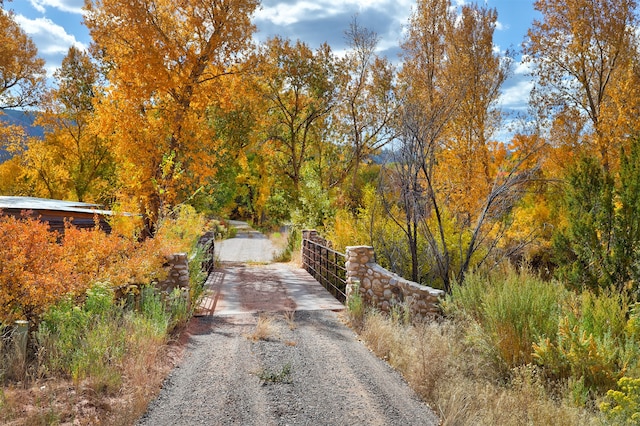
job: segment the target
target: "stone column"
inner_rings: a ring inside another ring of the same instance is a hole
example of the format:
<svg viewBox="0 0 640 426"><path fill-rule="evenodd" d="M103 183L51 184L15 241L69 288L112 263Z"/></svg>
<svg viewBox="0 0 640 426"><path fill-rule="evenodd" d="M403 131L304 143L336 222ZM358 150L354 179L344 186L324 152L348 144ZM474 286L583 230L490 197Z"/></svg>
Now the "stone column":
<svg viewBox="0 0 640 426"><path fill-rule="evenodd" d="M346 276L347 280L346 289L346 294L348 298L355 287L359 287L359 289L362 294L366 293L366 284L370 284L368 279L364 280L367 275L368 264L373 263L374 255L374 249L370 246L348 246L346 249Z"/></svg>

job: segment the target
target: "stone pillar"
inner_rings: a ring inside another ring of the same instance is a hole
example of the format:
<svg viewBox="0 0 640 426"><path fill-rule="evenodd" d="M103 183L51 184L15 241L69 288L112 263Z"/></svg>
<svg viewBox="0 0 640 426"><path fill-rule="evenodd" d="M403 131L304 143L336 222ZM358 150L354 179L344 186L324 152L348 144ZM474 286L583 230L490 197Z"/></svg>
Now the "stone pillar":
<svg viewBox="0 0 640 426"><path fill-rule="evenodd" d="M187 294L187 303L190 304L190 299L188 296L190 286L189 275L189 266L187 253L176 253L169 256L166 263L167 276L166 279L158 283L158 288L163 291L169 294L176 288L179 288L182 292Z"/></svg>
<svg viewBox="0 0 640 426"><path fill-rule="evenodd" d="M373 263L374 257L374 248L370 246L348 246L346 249L346 262L345 266L346 270L346 291L347 299L355 287L358 287L360 292L364 295L367 290L367 284L370 288L371 283L367 276L368 264Z"/></svg>

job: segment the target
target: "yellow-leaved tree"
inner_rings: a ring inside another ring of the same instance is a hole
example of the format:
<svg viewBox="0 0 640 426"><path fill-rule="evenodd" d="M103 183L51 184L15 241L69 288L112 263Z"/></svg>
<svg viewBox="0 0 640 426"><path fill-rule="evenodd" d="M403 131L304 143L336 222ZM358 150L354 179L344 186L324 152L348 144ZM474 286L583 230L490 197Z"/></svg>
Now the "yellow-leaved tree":
<svg viewBox="0 0 640 426"><path fill-rule="evenodd" d="M0 110L7 108L15 108L35 105L41 92L44 88L46 75L44 68L44 60L37 56L37 48L33 42L18 24L12 12L0 8Z"/></svg>
<svg viewBox="0 0 640 426"><path fill-rule="evenodd" d="M574 137L561 138L556 142L573 144L577 138L586 151L597 155L605 169L616 169L621 142L638 129L636 116L640 110L640 77L637 71L637 54L638 44L636 29L638 25L637 4L636 0L537 0L533 6L542 14L542 19L534 21L524 45L524 52L533 66L536 86L532 94L532 105L540 110L541 117L550 119L556 129L572 130Z"/></svg>
<svg viewBox="0 0 640 426"><path fill-rule="evenodd" d="M80 201L104 201L109 195L113 163L110 150L104 139L98 136L93 128L94 107L93 102L98 85L99 75L97 67L93 64L88 54L72 46L54 76L58 86L45 93L35 124L42 126L45 131L43 140L32 138L24 155L26 173L35 189L42 188L35 194L52 198L73 199Z"/></svg>
<svg viewBox="0 0 640 426"><path fill-rule="evenodd" d="M86 24L94 41L93 52L102 61L108 83L96 108L101 134L113 148L117 166L120 199L135 203L147 219L147 231L152 232L161 211L186 200L215 175L216 161L224 147L210 122L208 107L216 101L227 76L239 71L251 48L251 36L254 30L251 17L259 3L255 0L85 0Z"/></svg>

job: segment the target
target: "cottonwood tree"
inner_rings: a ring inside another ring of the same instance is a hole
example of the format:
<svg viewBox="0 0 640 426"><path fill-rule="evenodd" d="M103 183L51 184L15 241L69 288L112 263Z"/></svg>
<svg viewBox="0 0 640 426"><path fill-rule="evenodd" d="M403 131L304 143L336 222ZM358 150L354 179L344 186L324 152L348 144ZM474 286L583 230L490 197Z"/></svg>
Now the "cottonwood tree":
<svg viewBox="0 0 640 426"><path fill-rule="evenodd" d="M94 41L93 52L101 59L109 83L96 111L101 120L102 134L114 147L122 198L134 198L147 218L148 229L152 230L160 212L189 198L200 187L207 184L215 175L217 158L224 146L210 124L207 108L220 98L219 88L225 84L225 77L240 70L252 46L251 36L255 30L250 18L260 3L256 0L86 0L86 24Z"/></svg>
<svg viewBox="0 0 640 426"><path fill-rule="evenodd" d="M528 154L506 156L504 146L488 143L498 115L495 105L506 71L504 62L492 51L492 37L496 19L495 11L464 5L460 17L453 13L449 0L422 0L411 18L406 40L403 44L404 66L400 73L403 103L398 130L398 155L387 169L388 182L395 182L397 196L396 202L405 216L396 220L405 234L411 249L413 279L422 277L426 271L416 271L420 266L418 249L426 250L432 260L430 276L437 279L446 291L450 291L452 280L462 282L469 269L485 262L497 247L509 223L506 219L536 173L537 163L530 163ZM469 190L457 195L458 185L464 185ZM471 179L470 186L460 180L466 178ZM458 149L466 154L464 158L458 156Z"/></svg>
<svg viewBox="0 0 640 426"><path fill-rule="evenodd" d="M407 37L402 46L404 65L399 75L400 85L400 97L403 107L400 111L398 130L400 144L399 157L395 159L390 182L396 181L396 186L401 188L399 198L404 217L396 219L389 207L391 201L382 199L387 211L402 230L407 240L411 257L411 278L417 282L421 275L418 248L418 229L421 218L427 212L427 203L436 195L426 192L428 188L420 178L421 160L428 173L426 177L432 177L433 158L446 132L446 126L453 114L457 103L456 92L446 86L446 80L443 76L446 57L446 41L445 36L448 22L453 19L447 0L430 0L419 2L416 12L410 18ZM438 217L443 215L437 202L430 211ZM444 253L440 262L444 265L449 265L448 253ZM397 191L386 191L383 184L382 194L392 194ZM444 238L444 228L439 234Z"/></svg>
<svg viewBox="0 0 640 426"><path fill-rule="evenodd" d="M60 68L53 74L58 87L50 90L44 97L35 123L45 128L44 140L32 139L24 155L27 166L27 174L35 181L39 181L48 192L48 197L60 197L82 201L105 201L110 186L109 181L114 167L110 150L104 139L98 136L93 128L94 107L93 103L100 76L97 68L92 62L88 54L75 47L71 47Z"/></svg>
<svg viewBox="0 0 640 426"><path fill-rule="evenodd" d="M636 0L537 0L533 6L542 14L542 19L534 21L524 45L524 53L533 66L533 73L536 78L536 86L532 94L532 104L540 110L541 116L554 120L577 121L575 128L583 127L580 135L581 143L598 156L604 169L615 168L619 151L619 142L628 140L627 136L637 129L636 118L640 107L639 74L637 70L637 36L635 32L638 25Z"/></svg>
<svg viewBox="0 0 640 426"><path fill-rule="evenodd" d="M0 8L0 109L34 106L37 102L40 95L45 85L46 73L44 69L44 60L38 57L37 48L33 42L17 23L12 12Z"/></svg>
<svg viewBox="0 0 640 426"><path fill-rule="evenodd" d="M394 136L393 123L397 109L397 104L394 89L395 69L389 61L375 53L380 39L376 33L361 26L356 17L354 18L345 34L349 49L339 64L340 69L347 78L341 81L338 97L331 122L336 143L344 147L346 156L338 181L351 176L347 192L353 207L357 207L360 197L360 189L357 182L361 165L372 155L387 145Z"/></svg>
<svg viewBox="0 0 640 426"><path fill-rule="evenodd" d="M0 116L4 109L30 107L35 106L38 102L45 85L46 75L44 67L44 60L37 56L37 48L33 42L17 23L12 12L0 8ZM0 192L12 195L19 193L29 194L29 185L20 179L24 170L22 166L21 155L25 151L27 135L23 126L0 123L0 150L9 154L0 159Z"/></svg>
<svg viewBox="0 0 640 426"><path fill-rule="evenodd" d="M458 100L455 113L449 122L440 164L449 170L445 189L457 218L463 226L470 226L474 216L481 207L483 199L490 191L495 173L496 152L500 152L500 147L491 140L502 123L502 113L497 106L500 89L508 76L510 68L510 53L502 54L494 51L493 36L497 20L497 10L475 5L466 5L461 8L460 15L448 23L449 29L446 44L446 59L444 76L448 81L446 85L458 91Z"/></svg>
<svg viewBox="0 0 640 426"><path fill-rule="evenodd" d="M272 159L277 168L286 176L293 200L297 200L301 190L303 179L303 167L309 159L312 151L319 152L326 119L336 103L336 86L334 82L335 59L329 46L324 44L315 51L299 40L294 43L289 40L276 37L267 41L261 54L260 78L266 103L264 131L266 140L273 148L274 155Z"/></svg>

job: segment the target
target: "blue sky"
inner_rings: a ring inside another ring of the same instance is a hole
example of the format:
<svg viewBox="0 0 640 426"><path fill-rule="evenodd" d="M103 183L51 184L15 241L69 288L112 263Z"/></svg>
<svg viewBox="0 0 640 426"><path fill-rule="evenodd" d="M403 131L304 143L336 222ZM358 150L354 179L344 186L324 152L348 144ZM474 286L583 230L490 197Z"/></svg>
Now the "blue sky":
<svg viewBox="0 0 640 426"><path fill-rule="evenodd" d="M326 41L337 53L344 49L344 33L354 15L358 14L358 22L377 33L381 37L380 50L392 60L397 60L402 33L415 2L410 0L263 0L261 9L256 13L254 21L258 28L257 39L263 39L275 35L303 40L314 48ZM82 25L82 7L85 0L5 0L5 8L14 10L18 21L26 33L30 35L38 47L40 55L47 61L47 69L50 74L58 67L72 44L85 49L90 43L87 29ZM484 0L485 5L498 9L498 27L495 33L495 47L503 51L508 48L518 50L534 17L533 0ZM531 85L526 68L519 64L519 54L511 76L503 88L501 105L511 113L525 112ZM462 4L465 0L451 0L455 4Z"/></svg>

